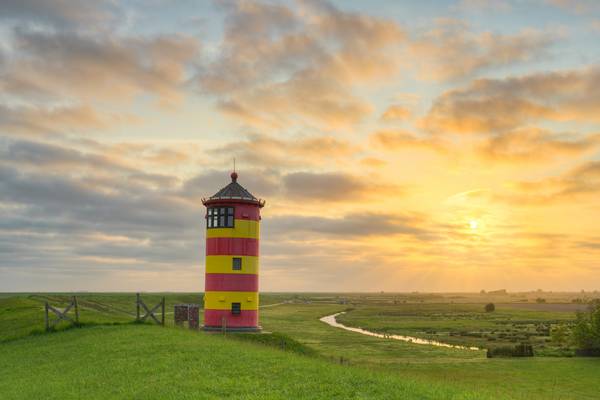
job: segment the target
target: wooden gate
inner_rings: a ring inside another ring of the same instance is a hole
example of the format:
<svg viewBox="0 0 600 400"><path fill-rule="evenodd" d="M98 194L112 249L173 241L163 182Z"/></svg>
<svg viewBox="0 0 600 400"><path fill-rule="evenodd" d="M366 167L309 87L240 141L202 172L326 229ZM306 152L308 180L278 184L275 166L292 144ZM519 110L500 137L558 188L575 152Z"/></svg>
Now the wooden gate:
<svg viewBox="0 0 600 400"><path fill-rule="evenodd" d="M61 310L51 305L47 302L45 302L45 325L46 331L50 331L61 321L65 321L73 323L75 326L79 326L79 312L77 300L76 296L73 296L71 301L65 309L61 311ZM49 311L52 311L56 316L56 320L50 321ZM74 321L67 313L72 310L70 309L74 309L75 317Z"/></svg>
<svg viewBox="0 0 600 400"><path fill-rule="evenodd" d="M136 321L141 322L145 321L149 316L156 324L164 326L165 324L165 297L162 297L161 301L151 309L143 302L139 293L136 293ZM161 309L161 320L159 321L155 314L160 307ZM141 317L141 308L144 308L145 314Z"/></svg>

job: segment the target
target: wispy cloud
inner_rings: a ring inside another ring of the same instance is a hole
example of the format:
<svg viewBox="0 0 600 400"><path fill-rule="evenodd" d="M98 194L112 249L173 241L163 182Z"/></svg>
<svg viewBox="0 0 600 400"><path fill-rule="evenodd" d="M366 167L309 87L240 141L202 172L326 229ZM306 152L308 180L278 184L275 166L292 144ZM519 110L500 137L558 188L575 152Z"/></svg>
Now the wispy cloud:
<svg viewBox="0 0 600 400"><path fill-rule="evenodd" d="M419 67L419 73L423 78L443 80L470 77L477 73L485 70L540 58L557 39L555 34L530 30L508 35L489 32L475 32L462 21L449 19L438 20L436 27L423 33L413 39L410 46L416 62Z"/></svg>
<svg viewBox="0 0 600 400"><path fill-rule="evenodd" d="M406 37L398 24L390 20L341 11L328 3L304 2L294 8L251 1L225 3L225 35L219 50L221 56L202 71L198 78L201 88L217 97L221 110L249 124L263 127L282 127L293 121L299 120L313 126L338 129L356 123L371 113L372 106L353 92L352 87L363 82L391 76L397 71L399 61L394 50Z"/></svg>

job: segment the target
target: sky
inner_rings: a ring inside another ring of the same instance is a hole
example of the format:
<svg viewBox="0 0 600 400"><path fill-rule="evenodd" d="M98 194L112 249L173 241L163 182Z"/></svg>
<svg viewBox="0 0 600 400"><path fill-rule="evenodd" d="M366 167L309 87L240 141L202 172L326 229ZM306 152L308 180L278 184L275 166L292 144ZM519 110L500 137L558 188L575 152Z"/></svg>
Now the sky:
<svg viewBox="0 0 600 400"><path fill-rule="evenodd" d="M575 291L600 289L600 2L593 0L312 1L226 0L222 1L4 0L0 2L0 291L203 291L206 212L201 201L229 183L234 157L240 184L267 203L262 210L260 287L264 291L475 291L492 289Z"/></svg>

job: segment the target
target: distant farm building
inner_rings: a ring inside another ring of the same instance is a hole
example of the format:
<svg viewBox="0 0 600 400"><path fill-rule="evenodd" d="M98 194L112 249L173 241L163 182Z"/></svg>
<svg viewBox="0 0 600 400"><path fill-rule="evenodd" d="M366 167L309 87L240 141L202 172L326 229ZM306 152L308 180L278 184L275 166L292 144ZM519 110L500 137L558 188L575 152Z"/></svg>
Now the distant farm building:
<svg viewBox="0 0 600 400"><path fill-rule="evenodd" d="M231 175L231 183L203 202L207 209L206 218L206 258L204 327L208 330L226 329L230 330L253 331L260 329L258 311L259 304L258 283L259 261L259 240L260 210L265 203L254 196L237 182L238 175L235 171Z"/></svg>

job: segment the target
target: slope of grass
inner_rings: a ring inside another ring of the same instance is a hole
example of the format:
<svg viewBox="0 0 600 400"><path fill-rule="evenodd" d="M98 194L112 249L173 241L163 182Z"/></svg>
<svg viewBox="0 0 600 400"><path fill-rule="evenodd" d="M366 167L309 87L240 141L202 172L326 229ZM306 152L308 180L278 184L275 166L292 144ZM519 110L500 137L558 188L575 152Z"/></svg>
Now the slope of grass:
<svg viewBox="0 0 600 400"><path fill-rule="evenodd" d="M405 303L395 300L399 295L379 294L261 294L261 304L279 304L292 298L300 303L261 308L261 325L274 335L246 336L227 336L227 341L235 350L224 350L231 358L223 364L233 366L230 372L224 367L220 370L235 384L236 374L247 379L266 379L255 371L240 369L235 365L239 352L246 354L256 348L295 359L307 359L292 353L317 355L321 360L309 359L316 371L342 371L351 370L365 386L362 398L396 398L371 388L371 384L386 381L387 388L397 385L416 389L406 398L549 399L596 399L600 390L600 359L590 359L537 357L525 360L486 359L484 353L419 345L365 336L331 327L319 321L319 317L354 307L354 311L344 315L349 325L418 335L430 328L440 332L456 329L488 331L503 320L540 323L550 320L568 320L573 315L551 305L523 304L499 305L496 316L483 315L482 304L474 304L480 295L465 298L471 305L450 304L456 297L430 296L422 303ZM146 398L146 392L136 382L131 390L120 388L128 380L140 380L152 386L178 380L171 368L179 372L194 368L183 376L204 379L195 359L205 368L213 368L214 359L199 353L222 351L220 345L205 342L224 338L152 326L131 326L135 312L135 293L79 293L81 321L86 325L124 323L124 326L87 328L25 338L31 331L43 329L43 306L45 301L64 308L72 294L36 294L0 295L0 369L5 375L0 374L0 399L6 398L3 389L13 387L6 392L17 399L16 385L29 386L20 398L53 398L44 389L55 376L66 373L66 378L58 377L58 385L66 388L58 398L75 398L73 390L79 385L93 395L93 388L85 388L86 384L119 388L125 398ZM157 303L163 295L167 300L166 325L172 325L174 303L202 303L202 293L144 293L143 297L149 306ZM276 375L287 368L288 358L278 359L278 368L270 364L275 358L270 361L248 362L252 368L262 368L263 364L282 381L291 379L287 372ZM62 337L71 341L98 331L94 336L108 335L119 346L112 348L104 341L91 338L81 346L64 343ZM258 391L262 398L283 398L282 389L288 393L297 389L284 381L278 387ZM78 373L76 367L94 363L116 363L106 368L113 373L107 375L93 367L87 372ZM338 382L334 372L320 374L325 378L319 384L326 395ZM156 378L139 376L136 369L126 370L125 363L143 365L149 373L152 369L160 371ZM184 398L185 385L171 391L159 391L163 398ZM167 335L155 343L139 329L154 329ZM319 379L320 373L301 373L297 379L310 380ZM128 336L135 336L134 353L118 347L132 341ZM106 398L119 397L103 387L99 392ZM205 383L198 383L189 390L197 395ZM5 367L12 361L16 360L17 372ZM294 392L289 397L319 398L306 393L297 397ZM91 374L101 374L105 383L96 380ZM209 391L205 398L224 397ZM73 355L65 365L62 359L69 352ZM344 392L331 392L333 397L344 397ZM347 297L354 304L338 304ZM14 346L20 347L20 355L13 354ZM105 351L113 360L103 359ZM170 358L179 364L172 368ZM186 347L193 347L193 352L187 353ZM245 398L240 392L233 398ZM52 365L66 368L53 370ZM361 368L369 368L367 376ZM24 365L33 367L29 373ZM338 365L342 357L345 366ZM313 385L301 390L313 390ZM446 304L434 303L446 300ZM478 393L469 397L466 393Z"/></svg>
<svg viewBox="0 0 600 400"><path fill-rule="evenodd" d="M2 399L210 399L230 398L241 399L349 399L371 398L392 399L481 399L481 396L438 385L425 385L398 375L382 372L374 372L356 367L336 365L318 358L298 355L255 344L179 329L140 325L101 326L28 337L0 344L0 391Z"/></svg>
<svg viewBox="0 0 600 400"><path fill-rule="evenodd" d="M309 304L288 304L265 310L261 313L262 324L265 329L284 333L317 351L324 356L334 359L345 358L353 365L367 366L373 370L392 371L404 377L409 377L424 383L439 384L479 393L482 397L487 396L497 399L520 399L524 400L543 399L598 399L600 391L600 359L537 357L530 359L487 359L484 352L442 348L371 337L329 326L319 321L319 317L344 310L345 305ZM533 317L530 315L520 315L520 317ZM373 309L373 315L377 315L377 310ZM352 315L353 311L345 315Z"/></svg>

